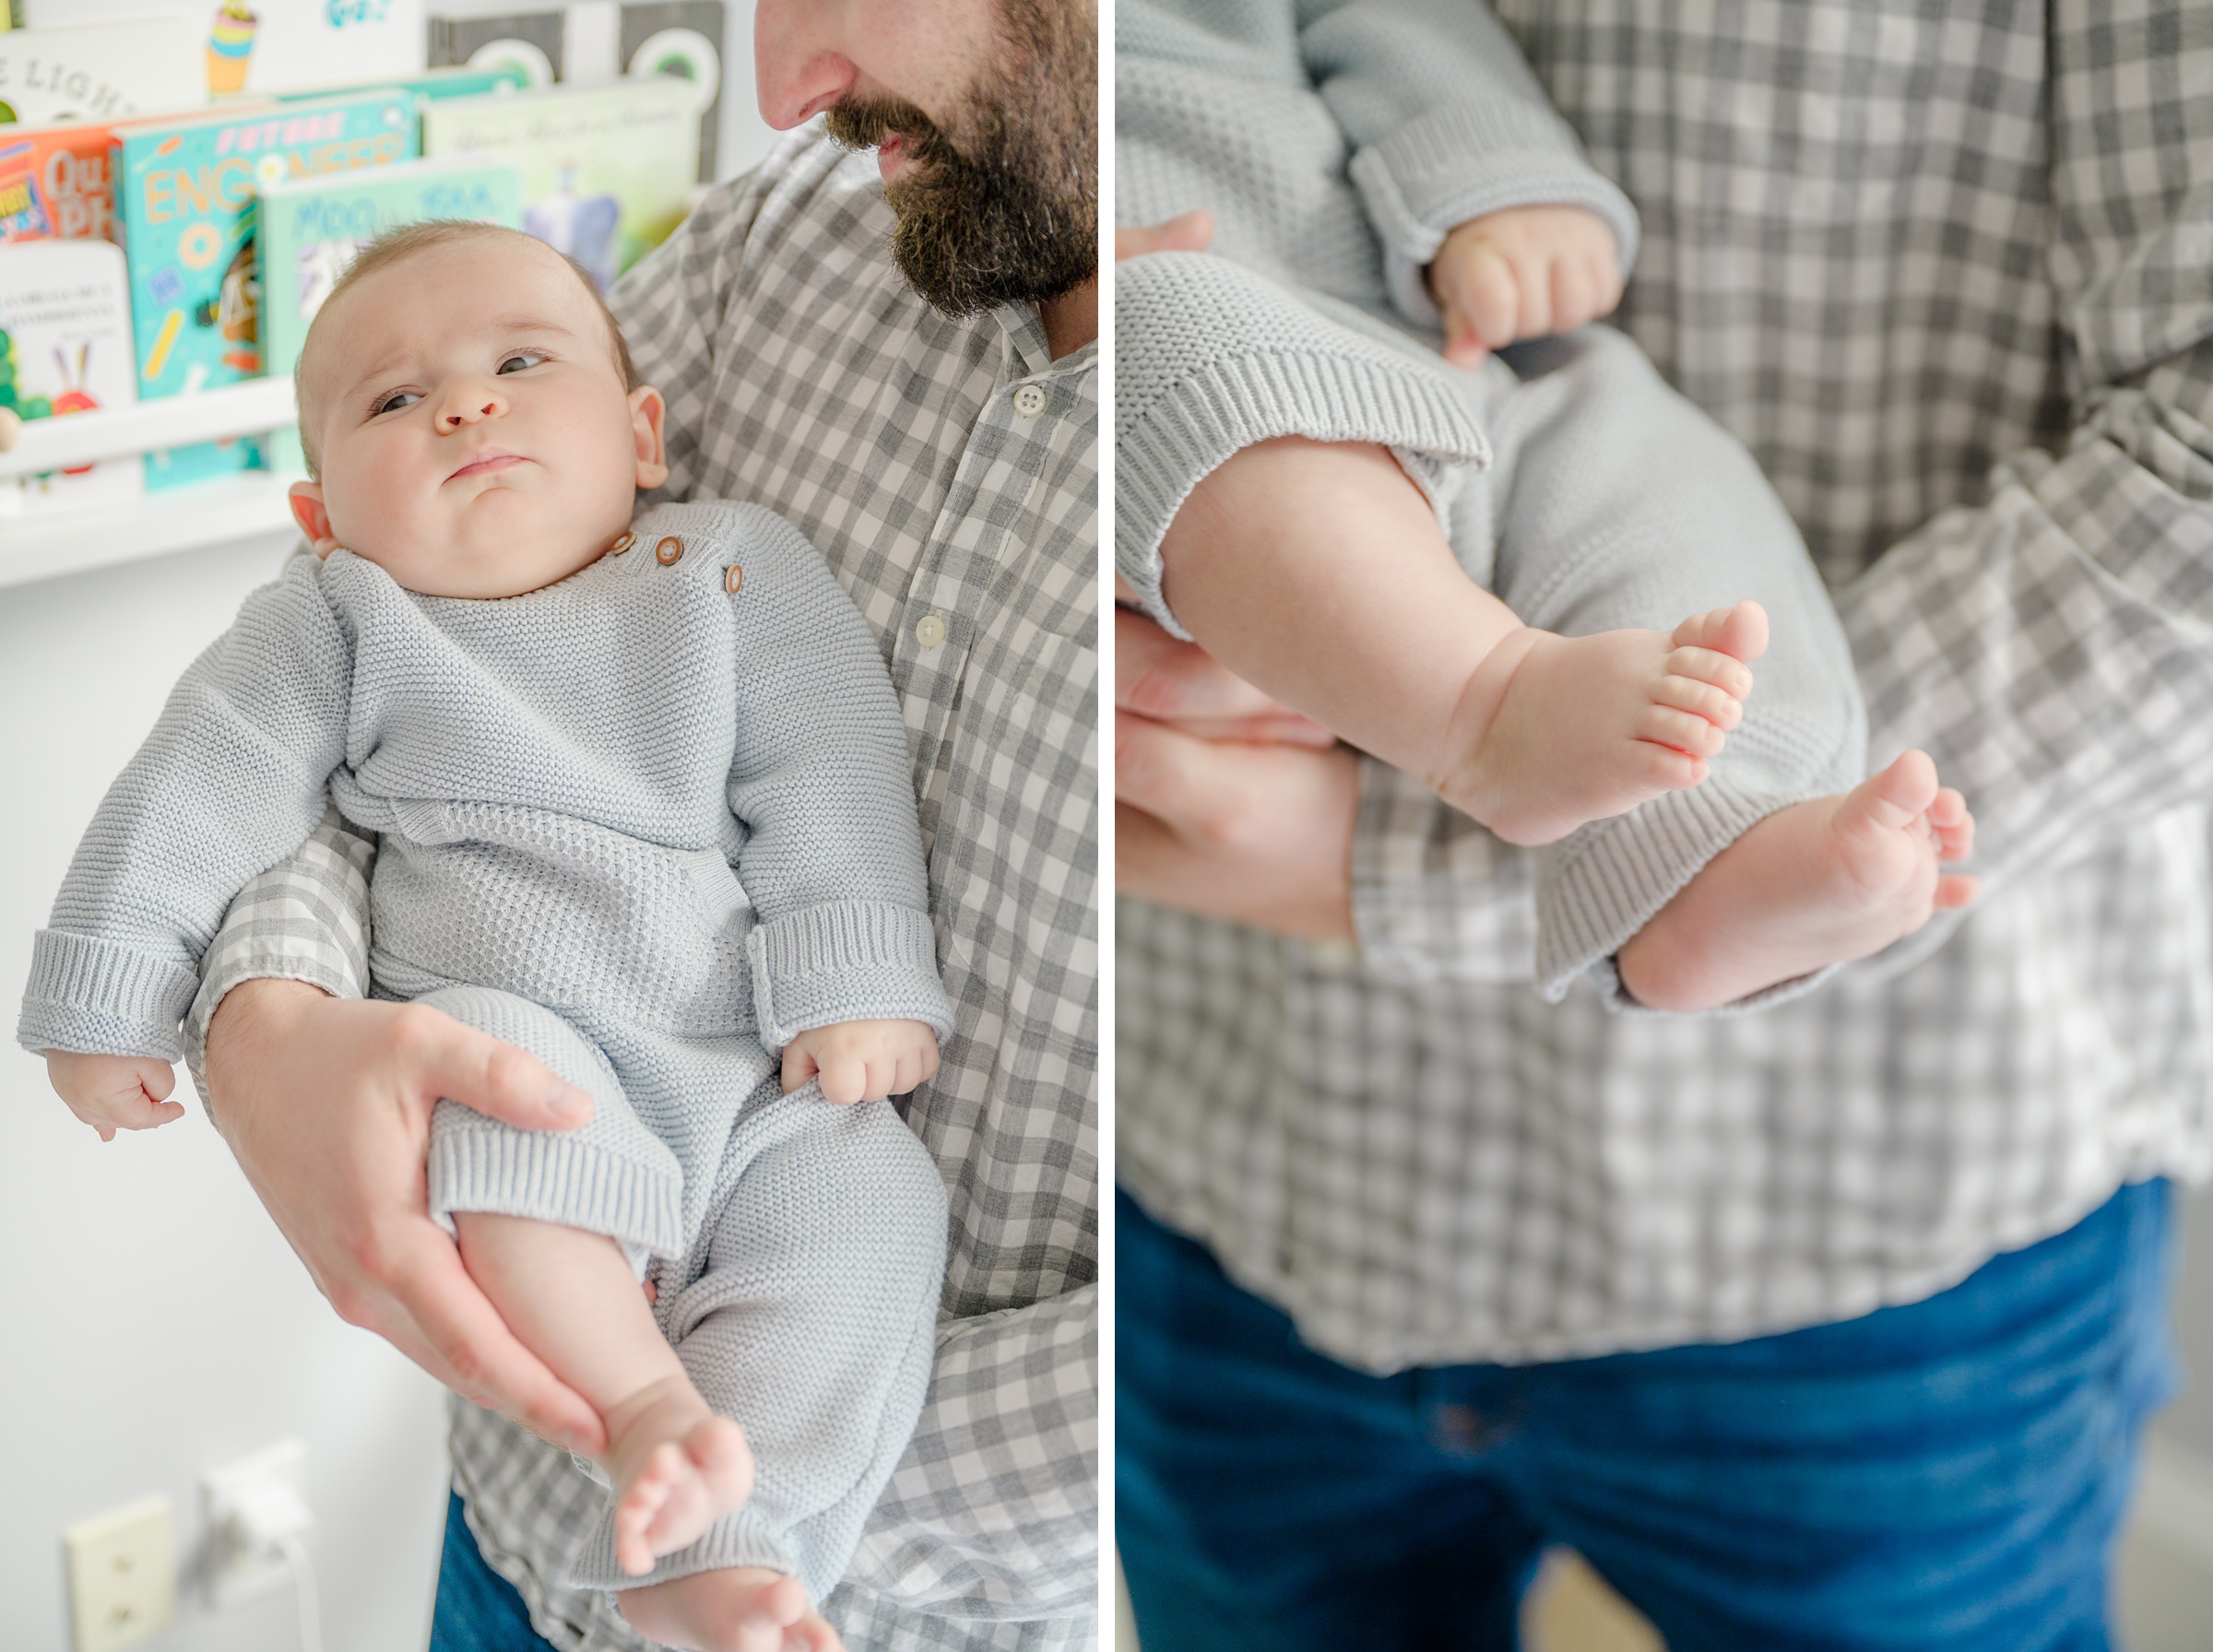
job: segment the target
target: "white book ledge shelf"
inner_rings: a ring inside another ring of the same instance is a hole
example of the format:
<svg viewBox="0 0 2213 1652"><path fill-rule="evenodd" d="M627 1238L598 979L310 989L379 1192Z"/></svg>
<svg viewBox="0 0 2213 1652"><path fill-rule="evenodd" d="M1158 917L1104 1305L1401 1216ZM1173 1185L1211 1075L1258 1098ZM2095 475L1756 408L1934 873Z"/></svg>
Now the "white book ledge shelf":
<svg viewBox="0 0 2213 1652"><path fill-rule="evenodd" d="M287 498L291 477L256 469L147 495L128 505L0 518L0 587L179 550L289 531L293 526ZM0 480L196 442L262 433L294 422L294 388L289 376L266 378L110 411L91 411L24 422L0 411Z"/></svg>

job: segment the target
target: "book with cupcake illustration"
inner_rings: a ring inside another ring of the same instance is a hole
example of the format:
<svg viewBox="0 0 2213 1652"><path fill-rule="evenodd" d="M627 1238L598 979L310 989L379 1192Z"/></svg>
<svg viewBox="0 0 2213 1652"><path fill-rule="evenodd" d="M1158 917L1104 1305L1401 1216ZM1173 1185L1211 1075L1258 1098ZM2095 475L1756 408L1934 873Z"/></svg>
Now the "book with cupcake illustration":
<svg viewBox="0 0 2213 1652"><path fill-rule="evenodd" d="M128 254L138 395L148 398L194 393L259 373L266 366L259 323L262 280L256 251L259 191L281 181L390 165L418 153L417 125L412 97L396 88L200 116L119 124L111 136L116 229ZM147 485L157 490L264 464L261 442L242 439L148 454Z"/></svg>

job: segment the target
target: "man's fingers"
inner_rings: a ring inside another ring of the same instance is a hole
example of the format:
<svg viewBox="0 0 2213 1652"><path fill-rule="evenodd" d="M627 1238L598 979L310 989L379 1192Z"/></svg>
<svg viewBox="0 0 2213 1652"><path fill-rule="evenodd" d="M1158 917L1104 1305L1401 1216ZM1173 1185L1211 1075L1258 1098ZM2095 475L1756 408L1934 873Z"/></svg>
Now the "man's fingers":
<svg viewBox="0 0 2213 1652"><path fill-rule="evenodd" d="M590 1095L559 1078L536 1058L424 1005L409 1006L398 1026L398 1043L420 1083L439 1095L519 1128L568 1129L584 1124L593 1114Z"/></svg>
<svg viewBox="0 0 2213 1652"><path fill-rule="evenodd" d="M1209 738L1274 741L1322 747L1334 744L1334 737L1227 670L1199 646L1175 639L1144 615L1118 608L1115 614L1117 655L1116 704L1155 720L1175 723Z"/></svg>
<svg viewBox="0 0 2213 1652"><path fill-rule="evenodd" d="M396 1334L399 1327L372 1326L441 1381L478 1401L507 1412L541 1435L588 1454L605 1448L604 1427L590 1405L567 1386L514 1335L462 1265L458 1251L434 1229L418 1225L407 1229L390 1285L395 1302L422 1342L420 1351L406 1346L416 1338Z"/></svg>
<svg viewBox="0 0 2213 1652"><path fill-rule="evenodd" d="M1117 261L1157 252L1204 252L1211 246L1215 228L1211 215L1203 210L1192 210L1155 226L1117 227L1114 254Z"/></svg>
<svg viewBox="0 0 2213 1652"><path fill-rule="evenodd" d="M1253 749L1202 740L1170 726L1118 712L1116 723L1116 793L1118 801L1142 811L1179 836L1230 847L1237 834L1239 823L1249 818L1242 773Z"/></svg>

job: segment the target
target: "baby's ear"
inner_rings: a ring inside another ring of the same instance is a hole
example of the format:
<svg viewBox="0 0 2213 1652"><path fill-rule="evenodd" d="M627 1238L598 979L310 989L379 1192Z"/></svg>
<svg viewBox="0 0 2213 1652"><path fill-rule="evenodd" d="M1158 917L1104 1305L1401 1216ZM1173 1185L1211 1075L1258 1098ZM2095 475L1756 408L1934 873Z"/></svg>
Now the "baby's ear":
<svg viewBox="0 0 2213 1652"><path fill-rule="evenodd" d="M641 489L655 489L667 481L670 470L666 461L665 425L665 404L657 390L647 384L629 393L628 403L633 423L636 454L636 486Z"/></svg>
<svg viewBox="0 0 2213 1652"><path fill-rule="evenodd" d="M319 558L326 558L338 545L332 532L321 486L318 482L304 480L293 483L289 491L291 511L296 523Z"/></svg>

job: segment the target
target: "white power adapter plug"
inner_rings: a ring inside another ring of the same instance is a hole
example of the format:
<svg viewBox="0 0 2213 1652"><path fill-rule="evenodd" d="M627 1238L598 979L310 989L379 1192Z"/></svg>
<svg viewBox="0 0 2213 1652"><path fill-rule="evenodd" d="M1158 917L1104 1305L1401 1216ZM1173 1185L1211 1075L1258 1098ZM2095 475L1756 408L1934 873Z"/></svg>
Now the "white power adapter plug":
<svg viewBox="0 0 2213 1652"><path fill-rule="evenodd" d="M206 1475L201 1482L207 1526L206 1576L210 1605L222 1611L262 1597L290 1581L296 1589L300 1615L302 1652L320 1652L319 1617L314 1572L302 1540L314 1522L306 1496L304 1442L290 1439Z"/></svg>

